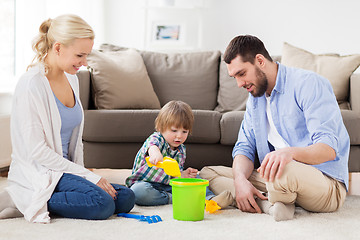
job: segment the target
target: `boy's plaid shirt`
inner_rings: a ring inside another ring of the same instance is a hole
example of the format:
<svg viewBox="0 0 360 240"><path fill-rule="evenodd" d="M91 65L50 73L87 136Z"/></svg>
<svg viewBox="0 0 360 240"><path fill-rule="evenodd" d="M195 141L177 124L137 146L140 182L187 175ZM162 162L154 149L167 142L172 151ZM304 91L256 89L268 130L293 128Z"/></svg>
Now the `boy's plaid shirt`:
<svg viewBox="0 0 360 240"><path fill-rule="evenodd" d="M168 185L172 177L166 174L162 168L155 169L155 167L149 167L146 162L145 157L148 156L148 150L150 146L155 145L160 149L160 151L164 157L167 156L172 158L176 160L179 164L180 171L183 171L183 169L186 157L186 148L182 143L176 150L172 150L160 132L155 132L148 137L141 148L138 152L135 159L134 164L132 171L132 175L126 179L126 185L129 187L138 181L155 182L164 184Z"/></svg>

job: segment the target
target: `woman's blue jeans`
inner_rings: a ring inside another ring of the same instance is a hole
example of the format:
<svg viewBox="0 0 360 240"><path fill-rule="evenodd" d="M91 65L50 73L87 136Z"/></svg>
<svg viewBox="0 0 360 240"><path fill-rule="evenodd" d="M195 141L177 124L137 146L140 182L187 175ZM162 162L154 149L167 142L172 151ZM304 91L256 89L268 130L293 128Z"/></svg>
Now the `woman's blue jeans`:
<svg viewBox="0 0 360 240"><path fill-rule="evenodd" d="M117 192L117 198L114 200L109 194L99 187L91 182L81 177L72 174L64 173L57 185L51 197L48 202L48 211L52 214L68 218L86 219L93 220L104 220L116 213L125 213L130 211L134 207L135 199L135 195L129 188L116 184L111 184Z"/></svg>

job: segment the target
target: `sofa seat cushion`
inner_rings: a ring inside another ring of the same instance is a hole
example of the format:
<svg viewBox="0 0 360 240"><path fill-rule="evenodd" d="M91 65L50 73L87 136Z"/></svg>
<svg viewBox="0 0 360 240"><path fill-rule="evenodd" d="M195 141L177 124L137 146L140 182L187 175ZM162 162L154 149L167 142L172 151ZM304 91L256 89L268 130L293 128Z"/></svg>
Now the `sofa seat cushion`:
<svg viewBox="0 0 360 240"><path fill-rule="evenodd" d="M83 140L93 142L143 142L154 130L154 121L160 110L153 110L149 109L143 110L126 110L128 109L120 110L116 109L112 110L105 110L85 110L84 115L85 120L84 123Z"/></svg>
<svg viewBox="0 0 360 240"><path fill-rule="evenodd" d="M220 143L226 145L233 145L236 143L239 129L244 116L245 111L234 111L228 112L223 114L220 122L221 138ZM360 129L360 116L357 112L350 110L341 110L342 117L347 130L349 134L350 140L351 145L360 145L360 132L357 130Z"/></svg>
<svg viewBox="0 0 360 240"><path fill-rule="evenodd" d="M358 112L350 110L341 110L341 112L345 126L348 132L350 139L350 144L353 145L360 145L360 130L359 132L360 126L360 116Z"/></svg>
<svg viewBox="0 0 360 240"><path fill-rule="evenodd" d="M143 110L114 110L85 110L85 119L83 137L83 141L94 142L124 142L128 143L133 142L144 142L149 135L154 132L154 122L160 110L153 110L149 109ZM220 128L219 124L221 116L220 112L204 110L193 110L195 120L192 134L185 143L189 142L196 143L218 143L220 140Z"/></svg>
<svg viewBox="0 0 360 240"><path fill-rule="evenodd" d="M203 144L212 143L219 143L220 139L220 124L221 115L219 112L206 110L193 110L194 118L194 124L192 134L188 138L188 139L185 143L199 143L205 143Z"/></svg>
<svg viewBox="0 0 360 240"><path fill-rule="evenodd" d="M237 140L238 132L244 116L245 112L246 111L230 111L232 112L227 112L223 114L220 122L221 136L221 138L220 143L226 145L234 145Z"/></svg>
<svg viewBox="0 0 360 240"><path fill-rule="evenodd" d="M218 82L218 76L220 57L220 51L202 52L174 53L164 53L144 51L141 53L154 89L162 106L171 100L181 100L189 104L194 109L212 110L215 108L217 100Z"/></svg>

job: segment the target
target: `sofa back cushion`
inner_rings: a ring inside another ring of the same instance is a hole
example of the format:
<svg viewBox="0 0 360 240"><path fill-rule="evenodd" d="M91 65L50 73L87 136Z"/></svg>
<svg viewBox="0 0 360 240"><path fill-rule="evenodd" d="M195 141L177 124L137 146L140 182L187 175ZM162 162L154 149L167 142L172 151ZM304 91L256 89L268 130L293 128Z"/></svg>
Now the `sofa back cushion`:
<svg viewBox="0 0 360 240"><path fill-rule="evenodd" d="M193 109L212 110L215 108L217 100L218 82L218 76L220 57L220 51L200 52L174 53L165 53L142 51L141 54L154 89L162 106L171 100L181 100L189 104Z"/></svg>
<svg viewBox="0 0 360 240"><path fill-rule="evenodd" d="M95 107L99 109L156 109L160 108L160 103L155 93L148 75L142 58L138 51L134 49L128 49L121 51L115 51L101 52L94 49L88 57L88 62L89 66L92 70L92 83L94 91L94 99Z"/></svg>
<svg viewBox="0 0 360 240"><path fill-rule="evenodd" d="M84 112L85 120L84 125L83 140L89 142L120 143L140 143L145 141L149 135L155 131L154 126L154 122L160 110L154 109L131 109L113 110L104 109L100 110L87 110ZM220 139L220 124L221 115L219 112L207 110L194 110L193 112L195 120L192 133L185 142L185 146L188 143L219 143ZM136 154L134 151L134 158Z"/></svg>
<svg viewBox="0 0 360 240"><path fill-rule="evenodd" d="M219 87L217 99L217 105L215 110L223 113L231 111L244 111L246 108L246 104L249 94L244 88L239 88L235 79L229 76L226 64L222 58L220 63L219 76ZM272 56L273 61L281 61L281 56Z"/></svg>
<svg viewBox="0 0 360 240"><path fill-rule="evenodd" d="M248 96L248 92L243 88L239 88L235 79L229 76L227 68L226 63L221 59L219 74L219 88L218 92L217 101L218 105L216 106L215 110L221 112L246 110L246 104Z"/></svg>

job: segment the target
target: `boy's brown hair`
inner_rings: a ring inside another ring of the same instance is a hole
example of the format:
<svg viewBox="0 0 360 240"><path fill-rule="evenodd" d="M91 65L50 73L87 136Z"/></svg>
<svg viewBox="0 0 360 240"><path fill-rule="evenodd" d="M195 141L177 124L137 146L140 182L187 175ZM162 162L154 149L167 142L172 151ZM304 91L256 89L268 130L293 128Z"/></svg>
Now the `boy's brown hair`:
<svg viewBox="0 0 360 240"><path fill-rule="evenodd" d="M191 107L186 103L181 101L177 101L173 100L164 105L160 111L155 121L155 127L156 131L163 132L174 126L178 128L182 127L190 132L191 134L193 125L194 118Z"/></svg>

